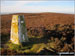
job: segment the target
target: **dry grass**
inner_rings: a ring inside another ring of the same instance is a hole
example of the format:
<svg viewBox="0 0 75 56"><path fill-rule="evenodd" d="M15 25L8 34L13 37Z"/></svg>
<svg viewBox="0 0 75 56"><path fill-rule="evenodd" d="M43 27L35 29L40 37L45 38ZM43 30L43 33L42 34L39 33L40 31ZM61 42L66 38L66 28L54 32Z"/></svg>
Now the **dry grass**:
<svg viewBox="0 0 75 56"><path fill-rule="evenodd" d="M37 13L39 14L33 13L34 14L30 13L26 14L25 13L21 13L17 15L24 15L25 17L27 30L30 42L28 45L22 46L15 45L10 42L8 42L10 38L10 33L11 23L12 15L15 15L13 14L5 15L1 15L1 36L2 34L1 38L1 42L3 42L0 44L4 44L1 49L1 53L4 54L8 55L7 54L13 55L11 54L15 55L20 54L26 54L24 55L28 54L26 55L33 54L40 54L43 49L45 51L47 51L42 54L50 54L47 52L51 51L49 52L55 52L53 53L57 52L61 52L62 50L62 52L67 51L65 52L69 51L67 52L73 52L74 50L73 51L74 47L73 49L74 41L74 25L75 27L74 22L74 15L70 14L66 14L54 13ZM68 42L65 42L66 41ZM45 47L45 50L44 49Z"/></svg>

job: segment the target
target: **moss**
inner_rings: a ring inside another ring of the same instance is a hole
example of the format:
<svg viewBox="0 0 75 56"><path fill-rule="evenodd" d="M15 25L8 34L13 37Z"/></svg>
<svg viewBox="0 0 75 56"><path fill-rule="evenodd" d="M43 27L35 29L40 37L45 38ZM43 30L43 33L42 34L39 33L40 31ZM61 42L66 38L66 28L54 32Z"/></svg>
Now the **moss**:
<svg viewBox="0 0 75 56"><path fill-rule="evenodd" d="M18 45L14 44L9 41L6 43L6 46L8 46L8 49L15 50L20 49L20 45Z"/></svg>
<svg viewBox="0 0 75 56"><path fill-rule="evenodd" d="M6 49L11 50L13 50L17 52L18 53L24 53L25 51L26 50L31 48L33 46L31 45L27 45L23 46L22 44L18 45L11 43L11 41L8 41L6 44L6 45L8 48Z"/></svg>
<svg viewBox="0 0 75 56"><path fill-rule="evenodd" d="M32 48L24 51L27 53L39 53L45 46L45 44L43 43L39 43L41 44L34 44Z"/></svg>

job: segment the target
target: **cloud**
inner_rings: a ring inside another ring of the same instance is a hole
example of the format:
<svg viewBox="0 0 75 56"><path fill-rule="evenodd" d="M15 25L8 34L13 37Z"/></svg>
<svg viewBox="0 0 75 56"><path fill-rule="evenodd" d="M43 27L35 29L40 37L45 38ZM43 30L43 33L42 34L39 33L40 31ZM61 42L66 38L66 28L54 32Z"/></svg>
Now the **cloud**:
<svg viewBox="0 0 75 56"><path fill-rule="evenodd" d="M15 13L19 12L30 13L34 13L38 12L36 13L41 12L54 12L67 13L74 13L74 8L73 7L71 8L67 7L63 7L54 5L52 6L53 5L45 6L38 6L32 5L34 6L28 6L28 4L33 3L38 3L39 4L41 2L42 3L47 1L15 1L16 2L11 4L13 5L10 5L6 6L6 4L2 4L1 7L1 13ZM7 2L6 1L6 3L7 3Z"/></svg>
<svg viewBox="0 0 75 56"><path fill-rule="evenodd" d="M42 1L6 1L5 4L2 4L1 2L1 13L4 13L2 12L6 13L9 12L7 13L14 12L21 12L22 11L23 13L24 9L27 9L27 6L26 5L30 3L38 3ZM12 3L14 4L10 5L12 4L6 5L9 3L7 2ZM28 6L28 11L30 9ZM32 6L31 10L33 8ZM4 1L3 0L3 2L4 2Z"/></svg>

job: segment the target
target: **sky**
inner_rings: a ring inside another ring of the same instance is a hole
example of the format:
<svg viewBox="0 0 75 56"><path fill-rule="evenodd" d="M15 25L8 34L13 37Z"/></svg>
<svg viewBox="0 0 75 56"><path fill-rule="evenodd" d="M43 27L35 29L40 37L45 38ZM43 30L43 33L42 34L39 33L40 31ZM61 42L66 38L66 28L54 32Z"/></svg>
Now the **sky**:
<svg viewBox="0 0 75 56"><path fill-rule="evenodd" d="M27 1L21 0L23 1L11 0L13 1L7 0L9 1L1 1L1 13L34 13L47 12L52 12L61 13L65 13L74 14L74 1L63 1L65 0L59 1Z"/></svg>

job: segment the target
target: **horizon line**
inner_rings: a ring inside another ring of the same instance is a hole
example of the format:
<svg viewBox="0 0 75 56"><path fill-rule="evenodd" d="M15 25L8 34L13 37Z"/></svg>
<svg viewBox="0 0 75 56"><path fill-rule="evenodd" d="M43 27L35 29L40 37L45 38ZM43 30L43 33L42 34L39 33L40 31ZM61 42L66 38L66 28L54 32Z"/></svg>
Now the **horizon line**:
<svg viewBox="0 0 75 56"><path fill-rule="evenodd" d="M55 13L66 14L75 14L75 13L68 13L56 12L11 12L7 13L0 13L0 15L8 14L12 14L21 13Z"/></svg>

